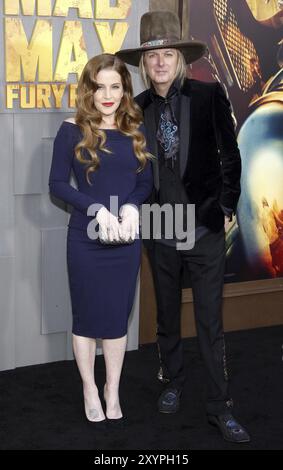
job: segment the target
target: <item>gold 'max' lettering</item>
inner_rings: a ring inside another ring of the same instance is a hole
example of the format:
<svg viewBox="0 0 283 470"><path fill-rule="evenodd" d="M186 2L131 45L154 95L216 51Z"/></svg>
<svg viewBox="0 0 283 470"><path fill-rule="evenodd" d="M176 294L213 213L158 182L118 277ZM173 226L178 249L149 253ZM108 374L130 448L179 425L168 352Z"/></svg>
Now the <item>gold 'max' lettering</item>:
<svg viewBox="0 0 283 470"><path fill-rule="evenodd" d="M52 28L51 21L45 20L36 20L34 30L29 44L21 20L17 18L5 18L5 35L6 69L6 82L21 81L21 64L23 72L23 80L27 82L34 82L36 79L36 73L38 68L38 80L42 82L47 81L52 81L52 63L53 57Z"/></svg>
<svg viewBox="0 0 283 470"><path fill-rule="evenodd" d="M111 32L110 26L109 22L94 22L94 25L97 31L98 37L102 47L104 53L105 52L114 54L116 52L121 49L123 43L129 27L128 23L124 22L116 22L114 25L113 32Z"/></svg>
<svg viewBox="0 0 283 470"><path fill-rule="evenodd" d="M65 21L56 67L54 77L54 81L63 82L67 81L68 77L68 74L73 73L77 74L79 80L80 75L88 59L86 50L86 46L83 34L82 23L79 21ZM74 56L75 60L72 60L72 55Z"/></svg>

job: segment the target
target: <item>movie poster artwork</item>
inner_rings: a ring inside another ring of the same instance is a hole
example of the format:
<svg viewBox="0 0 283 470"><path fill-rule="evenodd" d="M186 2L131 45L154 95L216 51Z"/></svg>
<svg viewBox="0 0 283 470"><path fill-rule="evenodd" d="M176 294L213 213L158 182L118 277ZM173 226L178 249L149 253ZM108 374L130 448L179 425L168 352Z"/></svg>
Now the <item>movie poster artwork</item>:
<svg viewBox="0 0 283 470"><path fill-rule="evenodd" d="M225 278L225 282L235 282L282 277L283 273L283 68L283 1L273 0L190 0L190 37L207 42L210 52L202 59L189 67L188 72L191 78L207 81L219 80L226 90L233 107L236 129L242 160L241 196L238 207L236 220L226 226L226 242L227 264Z"/></svg>

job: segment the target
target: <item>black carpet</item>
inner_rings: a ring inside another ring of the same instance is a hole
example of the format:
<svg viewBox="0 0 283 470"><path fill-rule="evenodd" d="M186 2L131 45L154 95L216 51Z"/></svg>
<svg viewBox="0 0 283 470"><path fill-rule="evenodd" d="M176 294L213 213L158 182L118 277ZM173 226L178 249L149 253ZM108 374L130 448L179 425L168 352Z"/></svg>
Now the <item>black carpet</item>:
<svg viewBox="0 0 283 470"><path fill-rule="evenodd" d="M188 380L183 394L181 410L175 415L162 415L157 411L156 402L162 386L156 379L158 364L155 344L141 347L139 351L129 352L126 356L120 390L122 407L127 419L124 429L99 430L84 418L81 383L77 368L73 360L37 366L26 367L0 373L1 406L0 431L0 450L72 449L129 450L154 449L159 450L230 449L283 449L283 364L282 360L283 326L279 326L226 334L228 371L232 377L231 384L232 395L235 402L234 414L251 434L252 442L248 444L231 444L223 441L217 430L207 424L204 405L205 381L205 372L199 355L196 338L184 340L185 359L188 369ZM97 381L101 391L105 376L103 356L99 356L96 361L96 371Z"/></svg>

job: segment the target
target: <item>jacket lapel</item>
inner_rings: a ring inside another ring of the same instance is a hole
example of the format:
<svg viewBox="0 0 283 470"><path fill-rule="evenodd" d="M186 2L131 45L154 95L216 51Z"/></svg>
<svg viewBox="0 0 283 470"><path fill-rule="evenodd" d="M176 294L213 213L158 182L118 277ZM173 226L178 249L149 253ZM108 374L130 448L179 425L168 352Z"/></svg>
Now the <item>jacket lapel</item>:
<svg viewBox="0 0 283 470"><path fill-rule="evenodd" d="M187 165L190 141L191 119L191 100L190 96L183 95L181 96L180 117L180 135L179 133L180 147L179 153L180 161L180 174L181 178L183 178Z"/></svg>
<svg viewBox="0 0 283 470"><path fill-rule="evenodd" d="M156 136L157 131L156 127L154 107L154 103L150 103L144 111L144 118L145 126L147 130L147 143L149 152L153 154L156 158L152 162L154 185L158 192L160 186L159 179L159 171L158 152L158 148Z"/></svg>

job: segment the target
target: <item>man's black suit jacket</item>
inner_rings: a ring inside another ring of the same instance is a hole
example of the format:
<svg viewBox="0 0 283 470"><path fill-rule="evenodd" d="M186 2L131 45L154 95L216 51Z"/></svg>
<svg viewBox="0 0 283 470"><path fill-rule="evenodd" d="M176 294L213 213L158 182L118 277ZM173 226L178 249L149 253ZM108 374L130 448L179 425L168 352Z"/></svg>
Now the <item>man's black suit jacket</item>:
<svg viewBox="0 0 283 470"><path fill-rule="evenodd" d="M220 83L208 83L186 78L181 91L180 120L179 132L180 144L180 174L190 203L195 205L197 217L200 223L217 233L224 225L224 213L219 204L231 209L235 213L240 193L241 160L236 138L234 124L231 113L230 103ZM143 111L145 124L148 149L154 156L158 157L154 103L151 99L149 89L134 98ZM153 161L154 189L149 202L158 202L159 178L159 169L158 158Z"/></svg>

